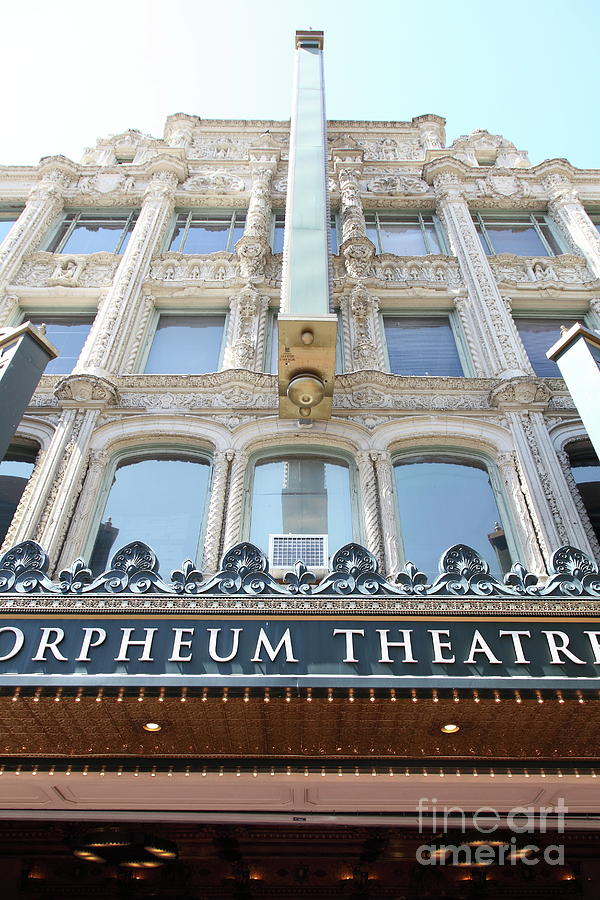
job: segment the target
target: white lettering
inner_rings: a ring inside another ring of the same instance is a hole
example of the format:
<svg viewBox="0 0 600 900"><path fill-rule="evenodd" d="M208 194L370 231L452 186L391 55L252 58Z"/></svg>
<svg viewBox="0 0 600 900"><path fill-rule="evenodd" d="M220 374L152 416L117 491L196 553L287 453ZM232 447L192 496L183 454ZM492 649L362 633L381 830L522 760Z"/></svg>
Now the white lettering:
<svg viewBox="0 0 600 900"><path fill-rule="evenodd" d="M25 640L23 631L21 629L12 627L2 627L0 630L0 634L4 632L13 632L14 640L13 646L10 652L0 657L0 661L7 661L16 655L22 648Z"/></svg>
<svg viewBox="0 0 600 900"><path fill-rule="evenodd" d="M593 651L594 655L594 664L600 664L600 643L599 639L600 633L599 631L585 631L584 633L587 635Z"/></svg>
<svg viewBox="0 0 600 900"><path fill-rule="evenodd" d="M101 645L105 641L107 634L105 629L101 628L83 628L84 634L81 646L80 654L76 659L76 661L91 661L88 655L91 648ZM92 640L94 633L97 637L97 640Z"/></svg>
<svg viewBox="0 0 600 900"><path fill-rule="evenodd" d="M172 653L168 660L170 662L189 662L192 658L192 654L185 656L181 656L181 649L190 649L192 641L191 640L183 640L183 634L193 635L196 629L192 628L173 628L174 635Z"/></svg>
<svg viewBox="0 0 600 900"><path fill-rule="evenodd" d="M273 648L263 628L261 628L258 638L254 655L251 662L262 662L261 651L264 648L272 663L282 647L285 647L286 655L286 662L298 662L293 653L291 637L289 628L286 629L276 648Z"/></svg>
<svg viewBox="0 0 600 900"><path fill-rule="evenodd" d="M561 631L541 631L545 634L551 656L551 664L563 665L567 660L559 658L562 652L571 661L579 665L586 665L585 661L580 659L567 648L569 642L569 638L567 634ZM560 640L560 644L556 643Z"/></svg>
<svg viewBox="0 0 600 900"><path fill-rule="evenodd" d="M491 649L479 631L480 630L475 629L472 640L469 656L464 662L467 664L476 664L475 655L477 653L483 653L487 658L490 663L497 664L501 664L501 662L493 653Z"/></svg>
<svg viewBox="0 0 600 900"><path fill-rule="evenodd" d="M143 647L143 651L139 659L140 662L152 662L153 659L151 655L154 636L158 628L144 628L146 635L143 640L132 640L131 637L136 628L122 628L123 635L120 648L119 653L115 660L117 662L125 662L129 661L128 652L130 647L135 646L139 646Z"/></svg>
<svg viewBox="0 0 600 900"><path fill-rule="evenodd" d="M357 663L359 660L355 657L354 644L354 635L358 635L364 638L364 629L334 629L332 636L345 635L345 656L342 662L349 663Z"/></svg>
<svg viewBox="0 0 600 900"><path fill-rule="evenodd" d="M234 659L238 653L239 645L239 635L243 629L235 628L230 629L232 636L232 649L229 655L220 657L217 651L218 636L221 630L219 627L215 629L208 629L209 635L209 655L212 660L219 662L228 662Z"/></svg>
<svg viewBox="0 0 600 900"><path fill-rule="evenodd" d="M36 655L31 658L35 661L47 661L45 654L47 650L51 651L56 660L63 661L67 661L67 657L63 656L58 649L58 645L64 638L64 630L60 628L42 628L42 634Z"/></svg>
<svg viewBox="0 0 600 900"><path fill-rule="evenodd" d="M499 630L499 636L510 636L512 640L515 656L515 663L520 664L529 664L530 660L525 657L521 641L521 637L524 636L530 638L531 634L530 631L513 630Z"/></svg>
<svg viewBox="0 0 600 900"><path fill-rule="evenodd" d="M389 641L387 637L389 633L389 629L375 629L379 632L380 639L381 655L379 661L381 663L390 663L394 662L389 655L389 648L398 647L404 650L404 656L403 663L416 663L417 661L413 656L411 640L412 629L398 629L404 638L400 641Z"/></svg>
<svg viewBox="0 0 600 900"><path fill-rule="evenodd" d="M450 636L449 630L428 630L431 635L434 651L433 663L451 663L455 662L455 656L453 655L448 658L444 657L443 652L445 649L452 650L452 646L450 641L441 641L441 635L448 637Z"/></svg>

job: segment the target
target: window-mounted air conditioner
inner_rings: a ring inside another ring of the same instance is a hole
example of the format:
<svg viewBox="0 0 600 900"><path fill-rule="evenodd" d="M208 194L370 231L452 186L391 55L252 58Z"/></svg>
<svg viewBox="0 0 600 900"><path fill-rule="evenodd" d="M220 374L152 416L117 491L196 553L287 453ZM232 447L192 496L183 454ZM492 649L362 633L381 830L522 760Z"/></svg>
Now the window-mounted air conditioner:
<svg viewBox="0 0 600 900"><path fill-rule="evenodd" d="M272 574L276 577L282 577L286 572L291 571L297 561L303 562L308 570L318 575L324 575L328 570L328 534L269 534L269 564Z"/></svg>

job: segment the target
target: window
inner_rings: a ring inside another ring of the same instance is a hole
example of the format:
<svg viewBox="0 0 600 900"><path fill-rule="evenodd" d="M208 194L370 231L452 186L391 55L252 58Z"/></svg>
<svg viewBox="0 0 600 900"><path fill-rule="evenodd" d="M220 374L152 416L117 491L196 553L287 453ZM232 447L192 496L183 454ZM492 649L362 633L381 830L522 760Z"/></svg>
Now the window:
<svg viewBox="0 0 600 900"><path fill-rule="evenodd" d="M490 565L490 569L496 573L508 571L511 564L505 533L489 473L484 464L476 460L460 459L439 455L407 457L395 465L395 480L404 559L412 562L432 580L438 575L438 561L449 547L458 543L466 544L478 552Z"/></svg>
<svg viewBox="0 0 600 900"><path fill-rule="evenodd" d="M284 238L285 212L275 212L273 216L272 251L275 254L283 252ZM330 218L330 252L334 254L338 253L338 243L336 217L333 213Z"/></svg>
<svg viewBox="0 0 600 900"><path fill-rule="evenodd" d="M114 552L131 541L143 541L153 548L159 559L161 573L166 577L186 559L197 559L207 496L210 468L208 460L187 457L182 454L164 452L151 458L130 457L118 463L102 516L91 557L90 566L95 575L106 569Z"/></svg>
<svg viewBox="0 0 600 900"><path fill-rule="evenodd" d="M146 374L202 374L218 370L224 331L225 315L198 315L160 314L157 326L146 363L145 370Z"/></svg>
<svg viewBox="0 0 600 900"><path fill-rule="evenodd" d="M77 213L73 212L66 215L48 248L49 252L80 254L89 254L103 251L111 253L120 254L124 252L137 218L137 212L110 213L84 212Z"/></svg>
<svg viewBox="0 0 600 900"><path fill-rule="evenodd" d="M250 534L250 541L267 553L270 534L327 534L329 538L329 550L331 554L353 539L350 475L349 467L345 462L312 456L296 456L274 460L270 459L257 462L254 471Z"/></svg>
<svg viewBox="0 0 600 900"><path fill-rule="evenodd" d="M449 316L385 316L383 320L390 370L393 374L406 375L460 376L464 374Z"/></svg>
<svg viewBox="0 0 600 900"><path fill-rule="evenodd" d="M0 463L0 544L4 541L22 495L33 470L39 448L33 445L19 444L11 444L4 458Z"/></svg>
<svg viewBox="0 0 600 900"><path fill-rule="evenodd" d="M93 316L52 316L38 315L31 318L32 324L37 326L43 323L46 327L46 336L59 352L59 356L47 364L44 374L50 375L67 374L71 372L76 364L94 320Z"/></svg>
<svg viewBox="0 0 600 900"><path fill-rule="evenodd" d="M600 213L593 213L588 211L588 214L597 231L600 232Z"/></svg>
<svg viewBox="0 0 600 900"><path fill-rule="evenodd" d="M568 455L573 475L597 539L600 541L600 462L590 441L582 440L567 446L565 449Z"/></svg>
<svg viewBox="0 0 600 900"><path fill-rule="evenodd" d="M551 318L515 316L515 323L531 364L536 374L542 377L562 377L557 364L546 357L546 353L550 348L561 336L561 326L563 325L569 328L576 323L576 319L565 317L555 317Z"/></svg>
<svg viewBox="0 0 600 900"><path fill-rule="evenodd" d="M542 214L507 215L474 213L473 217L475 226L487 255L509 253L524 256L549 256L560 255L563 251L548 219Z"/></svg>
<svg viewBox="0 0 600 900"><path fill-rule="evenodd" d="M5 238L12 226L16 221L21 213L21 209L8 209L0 209L0 242Z"/></svg>
<svg viewBox="0 0 600 900"><path fill-rule="evenodd" d="M233 252L236 243L242 237L245 223L245 211L222 212L214 213L202 211L184 211L177 214L174 228L168 249L171 251L189 254L208 254L219 251Z"/></svg>
<svg viewBox="0 0 600 900"><path fill-rule="evenodd" d="M402 256L419 256L431 254L444 254L446 250L442 232L437 218L432 214L413 213L409 214L387 214L372 212L365 215L367 235L374 244L377 253L390 253Z"/></svg>

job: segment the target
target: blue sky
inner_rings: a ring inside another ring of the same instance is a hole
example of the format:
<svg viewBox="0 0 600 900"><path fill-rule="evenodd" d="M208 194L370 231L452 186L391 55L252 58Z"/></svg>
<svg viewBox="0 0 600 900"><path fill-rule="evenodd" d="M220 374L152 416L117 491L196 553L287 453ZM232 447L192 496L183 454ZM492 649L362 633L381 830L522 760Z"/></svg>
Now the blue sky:
<svg viewBox="0 0 600 900"><path fill-rule="evenodd" d="M597 0L505 0L497 5L469 0L370 0L212 0L105 0L100 4L60 0L26 0L4 11L4 127L0 150L0 164L35 164L43 154L63 153L76 160L95 139L133 127L160 137L167 114L181 111L207 118L289 118L294 30L309 27L324 30L328 118L409 120L414 116L432 112L446 117L448 141L479 127L504 136L529 153L533 164L550 157L565 157L578 167L600 168L600 126L596 109L600 4Z"/></svg>

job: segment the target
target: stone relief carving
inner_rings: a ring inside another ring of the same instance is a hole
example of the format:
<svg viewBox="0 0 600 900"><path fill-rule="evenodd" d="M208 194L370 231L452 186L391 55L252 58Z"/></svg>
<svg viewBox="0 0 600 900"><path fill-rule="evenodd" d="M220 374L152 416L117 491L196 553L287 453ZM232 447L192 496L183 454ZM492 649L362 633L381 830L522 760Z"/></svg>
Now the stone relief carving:
<svg viewBox="0 0 600 900"><path fill-rule="evenodd" d="M118 391L112 383L104 378L88 374L72 374L62 378L57 382L54 392L56 397L63 406L84 405L96 406L113 405L118 404L119 396Z"/></svg>
<svg viewBox="0 0 600 900"><path fill-rule="evenodd" d="M222 170L219 171L207 170L195 174L189 177L181 186L182 190L188 191L211 192L225 193L245 191L245 183L243 179L237 176Z"/></svg>
<svg viewBox="0 0 600 900"><path fill-rule="evenodd" d="M461 282L459 269L455 258L439 256L418 258L398 257L392 254L381 254L373 258L372 275L379 280L386 282L400 283L404 282L415 283L432 283L458 286Z"/></svg>
<svg viewBox="0 0 600 900"><path fill-rule="evenodd" d="M191 255L171 252L154 257L152 263L148 278L153 281L170 282L186 282L193 283L201 281L216 282L224 282L233 280L239 276L240 270L239 262L234 254L223 251L219 251L212 254L204 255Z"/></svg>
<svg viewBox="0 0 600 900"><path fill-rule="evenodd" d="M530 282L534 283L573 284L588 284L596 280L582 258L571 254L566 254L556 257L524 257L511 254L500 254L490 258L490 265L498 281L506 281L522 283Z"/></svg>
<svg viewBox="0 0 600 900"><path fill-rule="evenodd" d="M88 287L109 285L112 281L121 258L111 253L102 252L86 255L57 255L43 251L38 251L25 258L14 280L15 285L41 286Z"/></svg>
<svg viewBox="0 0 600 900"><path fill-rule="evenodd" d="M541 379L524 377L522 378L514 378L503 382L492 390L489 397L490 406L502 408L511 407L529 407L534 405L546 407L552 396L552 392L548 385Z"/></svg>
<svg viewBox="0 0 600 900"><path fill-rule="evenodd" d="M358 139L357 143L364 149L364 156L365 160L410 160L423 159L424 152L417 138L399 138L385 137L373 140Z"/></svg>
<svg viewBox="0 0 600 900"><path fill-rule="evenodd" d="M428 191L429 187L426 182L419 178L402 175L381 175L378 177L367 180L365 186L367 192L386 194L420 194Z"/></svg>
<svg viewBox="0 0 600 900"><path fill-rule="evenodd" d="M199 136L194 137L188 150L188 156L192 159L201 159L212 160L229 159L242 160L247 158L251 140L237 135L231 137L224 135L211 138Z"/></svg>
<svg viewBox="0 0 600 900"><path fill-rule="evenodd" d="M85 175L81 176L77 184L77 190L81 193L91 195L99 195L110 194L115 192L128 193L135 191L136 187L136 182L134 176L127 176L122 173L114 173L100 172L100 173Z"/></svg>

